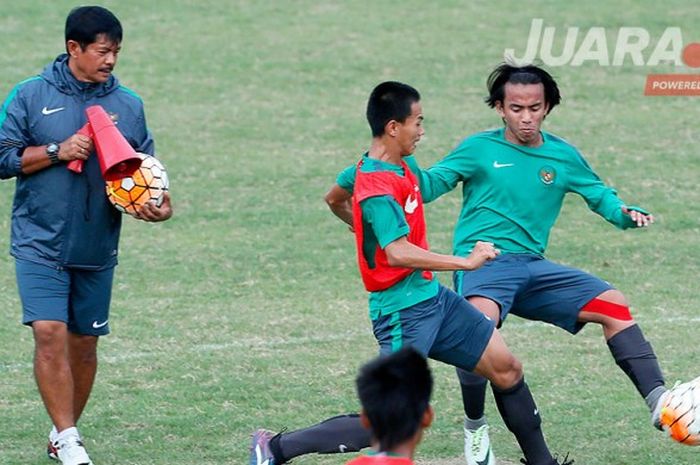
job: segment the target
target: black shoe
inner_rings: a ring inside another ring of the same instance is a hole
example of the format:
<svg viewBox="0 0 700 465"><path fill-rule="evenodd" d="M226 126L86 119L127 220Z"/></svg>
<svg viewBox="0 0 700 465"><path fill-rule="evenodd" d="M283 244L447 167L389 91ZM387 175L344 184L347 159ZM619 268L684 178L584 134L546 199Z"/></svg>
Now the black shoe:
<svg viewBox="0 0 700 465"><path fill-rule="evenodd" d="M567 453L563 459L564 460L560 462L556 456L554 458L550 465L571 465L575 464L573 459L569 460L569 454ZM523 458L520 460L523 465L532 465L525 459Z"/></svg>

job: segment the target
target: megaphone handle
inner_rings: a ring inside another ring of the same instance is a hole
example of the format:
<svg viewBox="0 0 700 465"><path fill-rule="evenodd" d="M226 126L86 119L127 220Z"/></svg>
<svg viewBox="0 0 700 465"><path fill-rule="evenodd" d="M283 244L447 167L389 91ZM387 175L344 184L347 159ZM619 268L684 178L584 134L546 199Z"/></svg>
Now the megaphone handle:
<svg viewBox="0 0 700 465"><path fill-rule="evenodd" d="M79 159L74 159L68 163L67 168L72 171L76 173L81 173L83 167L84 161ZM89 123L87 123L77 131L77 134L84 135L82 136L92 137L91 134Z"/></svg>

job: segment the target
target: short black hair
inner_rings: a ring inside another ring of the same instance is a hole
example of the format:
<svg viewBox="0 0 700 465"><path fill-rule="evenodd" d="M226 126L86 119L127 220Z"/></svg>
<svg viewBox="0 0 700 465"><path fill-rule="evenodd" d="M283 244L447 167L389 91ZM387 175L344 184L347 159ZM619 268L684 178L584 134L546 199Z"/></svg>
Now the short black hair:
<svg viewBox="0 0 700 465"><path fill-rule="evenodd" d="M419 429L424 415L429 406L433 383L433 379L425 358L413 348L407 347L387 356L381 356L363 366L356 381L358 395L365 413L370 423L373 437L379 442L381 452L390 450L414 436Z"/></svg>
<svg viewBox="0 0 700 465"><path fill-rule="evenodd" d="M516 84L543 84L545 97L545 101L548 106L547 115L556 106L561 102L561 95L557 84L553 77L546 71L540 67L533 65L514 66L507 63L500 63L489 76L487 80L487 87L489 92L489 96L485 98L485 102L493 109L498 101L502 103L505 97L505 86L507 83Z"/></svg>
<svg viewBox="0 0 700 465"><path fill-rule="evenodd" d="M70 40L76 41L83 50L89 45L95 42L100 34L104 34L108 40L117 44L121 44L123 33L121 23L115 15L105 8L98 6L83 6L72 9L67 17L65 27L65 39L66 43Z"/></svg>
<svg viewBox="0 0 700 465"><path fill-rule="evenodd" d="M416 89L406 84L394 81L387 81L376 86L370 95L367 106L367 117L372 133L372 137L378 137L384 134L386 124L392 120L403 123L411 114L411 107L413 103L420 101L420 94Z"/></svg>

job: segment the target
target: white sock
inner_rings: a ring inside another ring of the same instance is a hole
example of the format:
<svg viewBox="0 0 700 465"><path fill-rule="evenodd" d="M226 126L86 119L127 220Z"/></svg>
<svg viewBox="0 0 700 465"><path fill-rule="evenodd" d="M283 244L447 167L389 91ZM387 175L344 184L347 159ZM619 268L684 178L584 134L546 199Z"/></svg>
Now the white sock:
<svg viewBox="0 0 700 465"><path fill-rule="evenodd" d="M52 425L52 428L49 434L49 440L54 441L55 441L58 434L58 432L55 426L56 425Z"/></svg>
<svg viewBox="0 0 700 465"><path fill-rule="evenodd" d="M59 432L56 438L56 441L60 441L72 436L76 436L80 437L79 433L76 427L74 426L65 429Z"/></svg>

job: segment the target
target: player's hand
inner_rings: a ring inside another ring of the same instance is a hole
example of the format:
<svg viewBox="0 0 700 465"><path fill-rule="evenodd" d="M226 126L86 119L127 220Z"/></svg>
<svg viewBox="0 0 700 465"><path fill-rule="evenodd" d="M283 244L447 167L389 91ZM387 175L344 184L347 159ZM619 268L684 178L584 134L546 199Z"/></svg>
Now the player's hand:
<svg viewBox="0 0 700 465"><path fill-rule="evenodd" d="M58 158L63 161L69 161L77 159L82 160L86 160L93 149L93 142L90 137L77 133L60 143L60 149L58 154Z"/></svg>
<svg viewBox="0 0 700 465"><path fill-rule="evenodd" d="M631 220L635 222L637 227L646 227L654 223L654 217L650 214L648 215L633 209L630 209L625 206L622 206L621 209L624 214L630 216Z"/></svg>
<svg viewBox="0 0 700 465"><path fill-rule="evenodd" d="M473 270L480 268L486 262L495 258L500 254L499 250L495 248L493 243L487 242L477 241L472 251L466 258L467 263L464 269Z"/></svg>
<svg viewBox="0 0 700 465"><path fill-rule="evenodd" d="M157 222L164 221L170 218L173 212L169 192L164 192L163 201L160 207L156 206L154 202L148 202L144 204L134 217L147 222Z"/></svg>

